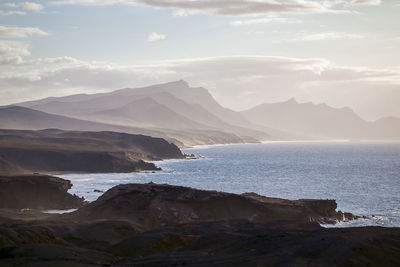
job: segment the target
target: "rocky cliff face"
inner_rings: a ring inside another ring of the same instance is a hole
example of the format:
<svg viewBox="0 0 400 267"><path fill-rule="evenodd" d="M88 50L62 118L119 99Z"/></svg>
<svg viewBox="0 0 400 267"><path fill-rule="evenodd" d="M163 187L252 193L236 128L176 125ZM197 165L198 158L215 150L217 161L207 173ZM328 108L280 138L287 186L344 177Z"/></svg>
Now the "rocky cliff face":
<svg viewBox="0 0 400 267"><path fill-rule="evenodd" d="M147 160L157 160L175 158L184 158L184 156L176 145L169 143L163 139L140 135L135 135L111 132L86 132L64 131L53 129L38 131L0 130L0 173L31 172L90 172L94 173L101 172L105 173L112 172L132 172L144 170L160 170L152 163L144 162Z"/></svg>
<svg viewBox="0 0 400 267"><path fill-rule="evenodd" d="M102 173L107 173L116 172L114 173L135 172L145 170L160 170L154 163L147 163L142 160L132 159L129 154L122 152L90 151L60 150L54 150L38 148L37 149L27 148L3 148L0 148L0 157L6 158L8 162L10 162L19 168L7 169L7 165L2 165L6 172L20 172L24 173L29 172L79 172Z"/></svg>
<svg viewBox="0 0 400 267"><path fill-rule="evenodd" d="M242 195L256 200L265 203L272 203L284 205L289 205L294 206L300 209L304 209L305 214L307 214L309 221L312 221L320 223L334 223L339 221L343 221L357 219L357 216L347 212L337 211L337 204L335 200L307 199L301 199L292 201L284 199L275 198L271 198L263 196L253 193L246 193Z"/></svg>
<svg viewBox="0 0 400 267"><path fill-rule="evenodd" d="M70 181L55 177L42 175L21 175L19 176L0 176L0 208L25 209L37 209L41 210L54 209L66 209L79 208L84 205L84 199L66 192L73 186Z"/></svg>

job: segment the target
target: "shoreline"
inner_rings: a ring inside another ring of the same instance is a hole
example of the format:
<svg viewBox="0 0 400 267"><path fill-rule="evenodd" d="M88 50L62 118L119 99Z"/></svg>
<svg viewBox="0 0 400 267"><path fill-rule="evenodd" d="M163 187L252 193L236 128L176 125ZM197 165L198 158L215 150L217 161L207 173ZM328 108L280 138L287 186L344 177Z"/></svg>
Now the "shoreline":
<svg viewBox="0 0 400 267"><path fill-rule="evenodd" d="M102 176L106 176L109 174L114 174L118 176L119 174L123 174L129 177L131 175L134 177L135 175L140 173L145 174L151 174L146 176L149 182L152 178L151 173L160 173L155 177L159 177L159 175L162 175L162 171L165 171L165 168L169 169L167 165L160 172L156 171L145 171L125 173L66 173L60 174L73 175L91 175L95 174ZM203 145L198 148L208 148L224 146L235 146L246 145L246 143L238 143L240 144L234 143L236 144L225 144ZM362 213L363 215L371 217L371 216L376 215L376 220L374 219L371 224L366 223L366 225L361 225L361 227L366 227L366 226L379 224L377 218L381 215L374 212L372 213ZM183 159L174 159L158 160L153 162L165 162L166 164L171 163L178 162L182 162L182 160L191 160L185 158ZM359 143L357 142L348 141L340 140L332 140L328 143ZM305 141L272 141L271 143L301 143ZM182 184L176 182L171 184L173 184L178 186ZM394 225L391 227L400 227L400 226ZM344 227L353 227L353 225L346 226ZM250 143L252 145L256 145L258 144ZM386 216L383 212L382 216ZM297 199L295 198L287 198L290 199ZM371 141L364 141L368 143ZM132 182L134 182L134 178L133 177ZM234 191L227 191L230 192L236 192ZM315 143L321 143L320 141ZM66 179L70 179L67 176ZM355 211L353 208L351 211ZM280 195L275 195L278 197ZM286 198L288 197L283 196ZM372 142L375 143L375 141ZM192 149L198 149L197 148ZM258 143L261 144L263 143Z"/></svg>
<svg viewBox="0 0 400 267"><path fill-rule="evenodd" d="M332 223L338 221L358 218L352 214L336 211L337 206L334 200L307 199L291 200L266 197L252 193L235 194L162 184L147 183L120 185L114 187L103 194L101 198L70 213L57 214L43 213L39 214L33 210L22 212L18 210L0 209L0 260L3 265L72 266L83 264L98 266L153 266L157 265L169 266L199 264L206 266L222 265L233 266L249 265L257 266L263 263L290 266L305 262L309 265L338 266L348 266L348 263L376 266L383 263L395 266L400 260L395 252L400 248L400 228L388 227L358 227L344 228L324 227L322 223Z"/></svg>
<svg viewBox="0 0 400 267"><path fill-rule="evenodd" d="M182 150L193 149L199 149L211 147L229 146L242 145L254 145L265 144L288 143L400 143L400 140L362 140L340 139L318 140L304 140L298 139L300 140L268 140L260 141L256 143L253 142L249 143L246 142L242 143L223 143L219 144L199 145L195 145L190 147L186 147L182 148Z"/></svg>

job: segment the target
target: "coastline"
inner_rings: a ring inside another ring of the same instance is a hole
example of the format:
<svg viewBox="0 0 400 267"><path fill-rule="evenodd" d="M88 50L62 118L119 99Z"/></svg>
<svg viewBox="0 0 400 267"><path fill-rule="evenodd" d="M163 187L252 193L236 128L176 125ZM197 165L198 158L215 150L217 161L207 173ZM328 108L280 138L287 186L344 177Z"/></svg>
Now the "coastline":
<svg viewBox="0 0 400 267"><path fill-rule="evenodd" d="M228 146L233 145L231 146L238 145L252 145L263 144L286 143L400 143L400 139L398 140L374 140L376 139L368 140L363 140L341 139L335 139L319 140L315 140L300 139L296 140L262 140L258 142L254 142L248 143L249 142L237 143L223 143L219 144L199 145L195 145L190 147L186 147L182 148L182 150L191 149L199 149L211 147Z"/></svg>
<svg viewBox="0 0 400 267"><path fill-rule="evenodd" d="M149 183L120 185L109 190L100 198L71 213L56 214L14 211L0 209L0 256L1 264L9 265L66 266L88 265L149 266L169 266L197 264L212 266L223 264L227 266L258 265L265 263L277 265L296 265L306 261L308 265L341 266L368 264L375 267L383 263L395 266L400 260L396 253L400 246L400 228L375 227L337 228L321 227L319 223L340 220L354 215L335 211L336 203L332 200L300 200L294 201L266 197L251 193L239 195L221 192L200 190L192 188Z"/></svg>
<svg viewBox="0 0 400 267"><path fill-rule="evenodd" d="M158 177L166 176L165 183L171 183L168 178L170 174L168 174L170 170L169 171L168 167L160 172L152 170L147 171L145 170L134 172L125 172L121 173L107 172L102 173L82 172L44 172L51 175L60 175L64 178L69 179L68 175L85 176L94 176L98 175L101 177L108 177L113 176L111 184L124 183L130 183L139 180L143 181L142 177L146 176L147 177L144 182L148 182L154 180L159 181ZM223 147L249 145L253 146L267 144L278 144L287 143L291 144L306 143L337 143L354 144L363 143L361 144L370 143L393 143L392 141L363 141L363 142L347 140L329 140L331 141L321 140L308 141L301 140L291 141L269 141L258 143L241 143L217 144L196 146L187 150L196 149L204 149L216 147ZM374 213L361 214L368 216L374 215L373 221L374 225L379 224L385 225L385 214L373 212ZM168 159L152 161L148 162L158 164L156 163L164 162L167 164L178 162L182 162L182 160L190 160L194 159L181 158L183 159ZM101 190L101 192L91 193L92 195L96 194L96 198L89 200L93 201L109 188L98 188L94 185L91 190ZM84 192L81 190L80 196L85 196L90 190ZM343 227L352 227L355 225L343 223ZM125 177L124 181L120 182L118 180L121 175ZM298 199L296 198L289 198L284 196L276 195L274 196L290 199ZM180 183L175 181L171 184L180 185ZM369 226L368 221L366 221L365 225L360 225L363 226ZM209 158L211 164L214 159ZM356 213L356 210L348 209L349 210ZM228 191L224 190L228 192L238 192L236 191ZM76 191L73 187L72 192ZM185 152L186 148L181 151ZM163 164L159 165L164 168ZM138 177L137 174L141 174ZM338 225L340 228L342 225ZM360 226L359 224L355 226ZM397 143L395 140L394 143Z"/></svg>

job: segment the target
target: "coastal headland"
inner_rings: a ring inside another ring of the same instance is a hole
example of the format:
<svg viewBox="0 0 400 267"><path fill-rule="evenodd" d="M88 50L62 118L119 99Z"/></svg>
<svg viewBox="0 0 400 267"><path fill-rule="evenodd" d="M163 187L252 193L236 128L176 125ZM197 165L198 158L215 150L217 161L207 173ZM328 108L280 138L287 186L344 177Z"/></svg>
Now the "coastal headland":
<svg viewBox="0 0 400 267"><path fill-rule="evenodd" d="M39 131L21 130L0 130L0 173L26 173L39 172L43 173L78 172L103 173L118 172L135 172L145 170L160 170L155 164L147 161L153 161L165 159L181 159L185 157L177 146L161 138L154 138L149 136L112 132L65 131L56 129L37 130Z"/></svg>

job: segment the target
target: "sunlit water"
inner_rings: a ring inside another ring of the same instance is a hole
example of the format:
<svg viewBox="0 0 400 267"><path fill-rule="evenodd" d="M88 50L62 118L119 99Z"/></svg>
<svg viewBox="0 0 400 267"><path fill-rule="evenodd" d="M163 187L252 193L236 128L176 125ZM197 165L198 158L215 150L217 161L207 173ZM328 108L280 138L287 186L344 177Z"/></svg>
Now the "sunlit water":
<svg viewBox="0 0 400 267"><path fill-rule="evenodd" d="M205 158L194 160L170 160L156 163L164 169L155 173L150 172L126 174L70 174L60 176L73 181L74 187L69 191L92 201L102 194L93 190L105 191L116 185L126 183L146 183L151 181L157 183L163 183L236 193L253 192L267 196L291 199L307 198L336 199L340 210L366 216L369 218L346 223L342 223L335 226L375 225L400 227L400 143L341 142L322 143L314 142L275 142L277 143L233 145L202 147L183 150L188 154L201 155Z"/></svg>

